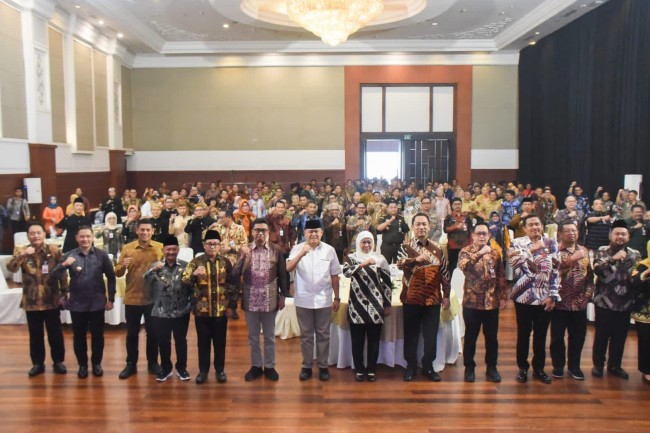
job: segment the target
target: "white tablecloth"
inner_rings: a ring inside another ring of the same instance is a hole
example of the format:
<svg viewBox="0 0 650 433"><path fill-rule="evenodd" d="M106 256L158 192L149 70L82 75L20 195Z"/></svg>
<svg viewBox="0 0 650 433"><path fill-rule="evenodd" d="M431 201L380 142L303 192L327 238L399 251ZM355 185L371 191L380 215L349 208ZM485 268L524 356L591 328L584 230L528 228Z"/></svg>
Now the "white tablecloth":
<svg viewBox="0 0 650 433"><path fill-rule="evenodd" d="M380 342L380 350L378 362L392 367L396 365L406 367L403 350L403 308L399 300L399 291L395 291L393 295L392 315L385 319ZM462 338L464 334L464 323L462 323L462 312L458 312L451 321L440 321L437 343L437 357L433 364L436 372L444 369L445 364L454 364L462 350ZM330 341L329 364L342 368L353 367L350 332L346 322L333 320L330 331ZM287 298L284 310L279 311L276 317L276 323L275 336L283 339L292 338L300 336L295 306L292 298ZM347 303L349 291L345 286L347 279L341 278L341 290L342 306ZM459 284L454 280L451 293L452 301L460 305L462 300L457 297L457 288L453 286ZM420 339L418 359L422 357L422 339ZM462 294L462 282L460 282L460 291Z"/></svg>

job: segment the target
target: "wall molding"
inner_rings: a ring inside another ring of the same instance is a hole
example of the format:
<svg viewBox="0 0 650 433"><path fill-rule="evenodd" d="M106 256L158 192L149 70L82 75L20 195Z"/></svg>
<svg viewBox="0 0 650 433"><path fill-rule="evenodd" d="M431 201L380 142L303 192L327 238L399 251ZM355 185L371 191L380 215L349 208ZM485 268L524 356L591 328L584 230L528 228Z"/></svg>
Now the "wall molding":
<svg viewBox="0 0 650 433"><path fill-rule="evenodd" d="M471 152L471 170L484 169L498 169L517 170L519 167L519 153L518 149L473 149Z"/></svg>

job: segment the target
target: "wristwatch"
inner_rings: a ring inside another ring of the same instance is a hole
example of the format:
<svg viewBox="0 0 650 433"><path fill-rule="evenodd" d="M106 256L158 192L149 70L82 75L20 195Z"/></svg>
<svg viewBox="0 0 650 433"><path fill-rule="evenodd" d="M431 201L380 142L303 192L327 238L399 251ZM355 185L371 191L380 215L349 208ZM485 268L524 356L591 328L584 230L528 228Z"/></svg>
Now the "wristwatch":
<svg viewBox="0 0 650 433"><path fill-rule="evenodd" d="M334 301L340 302L341 300L341 298L340 297L336 297L335 299L334 297Z"/></svg>
<svg viewBox="0 0 650 433"><path fill-rule="evenodd" d="M550 296L548 297L554 301L552 302L558 302L560 300L559 296L555 295Z"/></svg>

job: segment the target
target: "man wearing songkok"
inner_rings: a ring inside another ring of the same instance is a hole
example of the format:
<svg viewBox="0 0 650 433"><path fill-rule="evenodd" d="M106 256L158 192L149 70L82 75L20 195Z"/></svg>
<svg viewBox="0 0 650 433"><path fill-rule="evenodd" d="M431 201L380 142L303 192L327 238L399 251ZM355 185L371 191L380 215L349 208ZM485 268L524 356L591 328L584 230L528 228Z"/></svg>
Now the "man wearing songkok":
<svg viewBox="0 0 650 433"><path fill-rule="evenodd" d="M309 220L305 222L304 234L306 241L293 247L287 261L287 272L295 271L295 290L294 301L301 334L302 366L299 379L304 382L312 377L312 369L314 354L314 335L316 339L317 362L319 369L319 380L324 381L329 380L328 360L329 354L331 315L338 310L340 302L339 291L339 275L342 269L333 247L321 242L323 231L320 220Z"/></svg>
<svg viewBox="0 0 650 433"><path fill-rule="evenodd" d="M138 344L141 320L145 317L146 343L146 354L149 374L159 375L160 367L157 361L158 355L158 349L151 320L151 314L153 307L153 298L150 286L146 284L143 275L152 263L163 260L162 244L152 240L153 227L150 219L142 219L137 222L137 231L138 239L125 245L122 249L119 260L115 268L116 276L121 277L126 274L126 289L124 299L127 332L126 343L127 355L125 368L119 374L120 379L125 379L136 373L139 354Z"/></svg>
<svg viewBox="0 0 650 433"><path fill-rule="evenodd" d="M233 273L238 277L243 276L242 308L245 312L248 331L248 340L251 352L251 362L252 366L245 376L245 381L251 381L263 375L269 380L276 381L280 378L275 368L275 320L277 311L284 308L285 299L289 295L289 276L286 270L286 259L279 247L268 242L269 228L266 219L258 219L253 222L252 229L253 241L247 246L241 248L240 256ZM264 354L263 358L260 346L260 329L262 330L264 342Z"/></svg>
<svg viewBox="0 0 650 433"><path fill-rule="evenodd" d="M192 248L195 255L201 252L204 252L202 239L206 230L214 225L216 221L207 214L207 206L203 203L199 203L194 206L194 213L190 220L187 223L185 227L185 232L191 235L190 246Z"/></svg>
<svg viewBox="0 0 650 433"><path fill-rule="evenodd" d="M161 369L156 378L158 382L163 382L172 376L171 347L171 339L173 334L176 356L176 372L181 381L188 381L191 377L187 370L187 336L190 313L190 302L191 288L182 284L182 276L187 266L186 262L178 260L179 246L177 238L173 236L167 236L163 242L163 250L164 260L153 263L144 274L145 282L151 287L154 302L151 317L161 358Z"/></svg>
<svg viewBox="0 0 650 433"><path fill-rule="evenodd" d="M74 198L73 207L73 214L67 216L57 224L57 227L67 231L63 246L63 252L66 253L78 247L78 245L75 237L78 229L82 226L92 226L92 221L89 216L84 216L84 200L80 197Z"/></svg>
<svg viewBox="0 0 650 433"><path fill-rule="evenodd" d="M465 371L463 379L467 382L475 382L475 364L474 358L477 338L482 325L485 339L485 347L486 377L489 382L501 382L501 377L497 369L498 343L499 310L506 307L508 290L506 284L503 265L500 252L489 245L490 233L487 223L482 222L475 225L472 237L472 243L462 249L459 255L458 267L465 274L463 305L463 317L466 328L463 349Z"/></svg>
<svg viewBox="0 0 650 433"><path fill-rule="evenodd" d="M526 236L512 240L511 245L507 253L509 261L515 273L514 284L510 298L514 300L517 323L517 347L516 352L518 371L517 382L524 383L528 381L528 370L530 366L528 359L531 331L533 335L533 378L549 385L553 379L544 372L546 349L546 339L552 311L556 302L561 300L559 295L558 248L555 240L543 237L543 226L539 217L535 214L529 214L523 221Z"/></svg>
<svg viewBox="0 0 650 433"><path fill-rule="evenodd" d="M565 364L568 365L568 374L576 380L584 380L584 375L580 367L580 358L586 335L587 322L586 307L593 293L593 271L590 263L589 252L585 247L577 244L578 236L578 228L571 222L567 222L560 225L559 230L560 241L559 252L559 264L560 286L559 294L561 301L557 302L552 313L551 324L551 341L550 350L553 367L552 376L556 378L563 378ZM566 355L565 334L568 330L568 358Z"/></svg>
<svg viewBox="0 0 650 433"><path fill-rule="evenodd" d="M429 215L422 213L417 213L414 217L412 223L414 238L402 245L399 255L398 266L404 272L402 290L399 298L403 304L404 336L404 354L407 364L403 377L404 381L412 381L415 376L418 362L417 357L418 340L421 332L424 342L424 351L422 359L422 372L429 380L437 382L441 380L440 376L433 368L433 362L436 358L437 342L437 335L440 318L440 308L448 309L450 304L450 280L447 262L439 245L427 238L429 230Z"/></svg>
<svg viewBox="0 0 650 433"><path fill-rule="evenodd" d="M64 363L65 350L63 334L60 319L59 303L67 286L67 279L63 275L57 276L51 273L62 254L57 247L45 244L45 230L42 224L38 222L31 222L28 227L27 232L29 244L25 246L16 247L14 254L7 265L7 269L11 272L22 270L23 285L21 307L25 310L28 325L29 337L30 355L33 366L28 373L29 377L37 376L45 371L45 362L44 325L47 333L53 364L53 371L58 374L63 374L67 372Z"/></svg>
<svg viewBox="0 0 650 433"><path fill-rule="evenodd" d="M631 286L631 277L634 268L641 258L640 253L628 246L629 238L629 233L627 225L624 220L617 220L612 225L609 237L610 245L598 248L594 258L594 272L597 277L593 300L596 314L594 343L592 353L593 363L592 376L597 377L603 377L607 350L609 345L609 355L607 361L607 369L609 374L623 379L628 379L629 375L621 366L630 320L630 316L634 302L634 292Z"/></svg>
<svg viewBox="0 0 650 433"><path fill-rule="evenodd" d="M205 235L203 246L206 254L194 258L188 265L183 274L182 281L183 285L192 289L192 310L195 317L199 364L199 373L196 378L196 384L202 384L206 382L210 368L211 346L214 346L214 365L218 383L224 383L228 380L225 371L225 355L228 319L232 317L235 311L239 294L237 287L238 281L233 275L231 261L218 254L222 238L216 230L208 230Z"/></svg>

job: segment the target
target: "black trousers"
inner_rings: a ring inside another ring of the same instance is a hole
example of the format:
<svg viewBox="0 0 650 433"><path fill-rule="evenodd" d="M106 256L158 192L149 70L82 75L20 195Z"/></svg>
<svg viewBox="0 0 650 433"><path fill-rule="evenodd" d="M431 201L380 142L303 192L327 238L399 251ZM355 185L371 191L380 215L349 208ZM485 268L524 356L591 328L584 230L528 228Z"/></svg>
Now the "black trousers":
<svg viewBox="0 0 650 433"><path fill-rule="evenodd" d="M587 319L586 310L576 311L568 311L555 309L552 313L551 322L551 339L550 350L553 368L562 369L567 365L570 370L580 369L580 365L581 355L585 340L587 327ZM568 332L568 357L565 343L565 333Z"/></svg>
<svg viewBox="0 0 650 433"><path fill-rule="evenodd" d="M146 342L146 355L148 364L156 364L158 361L158 346L156 342L151 319L151 315L153 304L147 305L125 305L125 315L127 331L126 345L127 353L126 363L130 363L137 364L139 356L139 336L141 320L143 316L145 320Z"/></svg>
<svg viewBox="0 0 650 433"><path fill-rule="evenodd" d="M396 263L397 259L398 253L401 247L401 244L397 244L395 245L387 243L382 242L380 249L381 253L389 264Z"/></svg>
<svg viewBox="0 0 650 433"><path fill-rule="evenodd" d="M545 311L543 306L539 305L528 305L515 302L515 308L517 324L517 342L516 355L518 368L528 370L530 366L528 359L531 331L533 334L533 355L532 366L535 371L540 371L544 369L546 352L545 348L546 344L546 338L552 313Z"/></svg>
<svg viewBox="0 0 650 433"><path fill-rule="evenodd" d="M27 231L27 223L22 217L19 221L9 220L11 221L12 233L25 232Z"/></svg>
<svg viewBox="0 0 650 433"><path fill-rule="evenodd" d="M451 276L456 268L457 266L459 257L460 249L454 249L448 248L447 252L448 254L448 261L449 267L448 267L450 275Z"/></svg>
<svg viewBox="0 0 650 433"><path fill-rule="evenodd" d="M597 367L603 368L606 360L606 352L609 344L609 355L607 361L607 367L612 368L621 367L624 349L630 322L630 312L618 312L596 306L595 309L596 314L595 327L595 333L592 354L593 365Z"/></svg>
<svg viewBox="0 0 650 433"><path fill-rule="evenodd" d="M26 316L28 324L29 333L30 353L31 360L33 364L44 364L45 359L44 326L46 330L52 359L53 363L63 362L65 355L64 339L60 319L60 309L51 309L42 311L27 311Z"/></svg>
<svg viewBox="0 0 650 433"><path fill-rule="evenodd" d="M75 355L80 366L88 366L87 341L87 333L90 329L91 339L91 348L92 350L91 361L93 365L101 364L103 358L104 344L104 310L90 312L71 312L73 332L73 344Z"/></svg>
<svg viewBox="0 0 650 433"><path fill-rule="evenodd" d="M224 316L216 318L212 317L195 317L195 323L197 335L197 339L199 363L199 371L206 373L210 371L211 345L214 347L214 366L216 371L220 372L224 371L225 365L225 355L228 319Z"/></svg>
<svg viewBox="0 0 650 433"><path fill-rule="evenodd" d="M638 368L640 372L647 375L650 374L650 324L644 323L636 322L637 333L638 337Z"/></svg>
<svg viewBox="0 0 650 433"><path fill-rule="evenodd" d="M464 366L473 369L476 365L474 358L476 350L476 344L481 326L483 327L483 332L486 350L485 361L487 367L496 367L498 355L498 341L499 309L487 310L481 310L463 307L463 318L466 326L463 348Z"/></svg>
<svg viewBox="0 0 650 433"><path fill-rule="evenodd" d="M176 356L176 362L175 369L184 371L187 367L187 335L190 315L188 314L178 318L167 318L151 317L156 335L156 340L160 351L161 365L163 372L168 372L172 370L171 353L171 339L173 334Z"/></svg>
<svg viewBox="0 0 650 433"><path fill-rule="evenodd" d="M353 360L356 372L361 373L375 373L378 359L382 324L356 324L350 323L350 328ZM367 339L367 360L364 364L364 348Z"/></svg>
<svg viewBox="0 0 650 433"><path fill-rule="evenodd" d="M420 330L422 333L424 344L424 353L421 361L423 370L428 371L433 369L433 362L436 358L437 344L437 336L439 325L441 304L428 306L404 304L403 310L404 332L404 355L407 362L407 369L415 372L417 365L417 352Z"/></svg>

